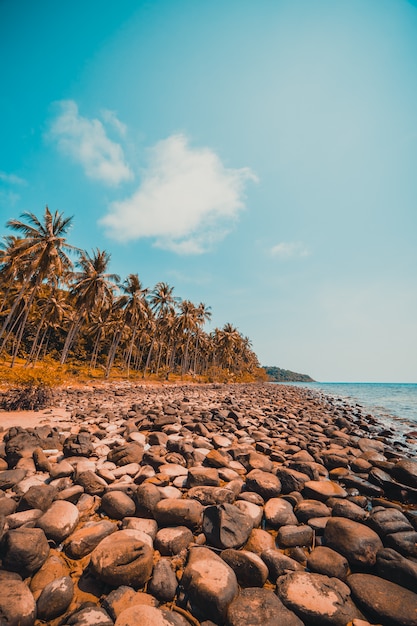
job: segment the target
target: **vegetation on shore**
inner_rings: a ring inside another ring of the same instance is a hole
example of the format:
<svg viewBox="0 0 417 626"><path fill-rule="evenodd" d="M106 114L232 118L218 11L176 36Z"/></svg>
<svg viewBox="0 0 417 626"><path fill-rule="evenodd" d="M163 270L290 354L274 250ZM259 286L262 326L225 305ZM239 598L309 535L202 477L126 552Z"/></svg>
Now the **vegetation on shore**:
<svg viewBox="0 0 417 626"><path fill-rule="evenodd" d="M294 372L274 366L264 366L263 368L267 375L269 380L275 382L314 382L314 380L308 375Z"/></svg>
<svg viewBox="0 0 417 626"><path fill-rule="evenodd" d="M4 235L0 248L0 380L10 380L6 370L19 370L11 382L30 387L49 386L72 375L91 378L170 379L209 381L249 381L266 378L248 339L229 323L208 333L203 328L211 316L210 307L203 303L195 304L188 300L182 300L173 293L175 288L162 281L151 289L144 286L136 273L129 274L124 280L109 271L110 254L96 248L90 253L70 245L65 238L73 220L59 212L51 213L47 206L41 218L30 212L22 213L21 220L11 219L6 224L17 235Z"/></svg>

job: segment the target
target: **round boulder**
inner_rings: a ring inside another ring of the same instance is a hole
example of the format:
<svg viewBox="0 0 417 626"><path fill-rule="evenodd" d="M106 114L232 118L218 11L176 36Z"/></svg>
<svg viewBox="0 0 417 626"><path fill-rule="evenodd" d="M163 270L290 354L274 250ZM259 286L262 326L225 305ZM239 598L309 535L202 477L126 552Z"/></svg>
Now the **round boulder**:
<svg viewBox="0 0 417 626"><path fill-rule="evenodd" d="M122 530L112 534L102 540L91 554L91 563L92 569L97 578L113 586L124 585L140 588L148 581L152 573L153 561L153 549L142 540L138 539L134 530Z"/></svg>
<svg viewBox="0 0 417 626"><path fill-rule="evenodd" d="M32 594L26 584L23 581L6 579L1 581L0 588L0 623L9 626L33 626L36 618L36 604Z"/></svg>

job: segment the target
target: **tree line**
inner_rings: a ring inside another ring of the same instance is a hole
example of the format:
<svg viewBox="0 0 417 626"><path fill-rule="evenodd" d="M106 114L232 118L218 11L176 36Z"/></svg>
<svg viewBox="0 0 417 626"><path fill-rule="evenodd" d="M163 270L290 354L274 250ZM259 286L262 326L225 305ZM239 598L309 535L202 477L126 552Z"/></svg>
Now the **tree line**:
<svg viewBox="0 0 417 626"><path fill-rule="evenodd" d="M30 212L23 213L20 220L11 218L6 225L14 234L3 235L0 248L0 357L10 362L11 367L23 359L27 367L50 355L62 364L80 362L88 364L90 371L101 369L107 378L115 367L127 376L139 372L144 378L151 373L167 377L171 372L183 376L187 374L217 378L254 376L259 370L258 360L252 349L250 340L229 323L210 332L205 332L204 327L211 317L210 307L203 303L195 304L174 295L174 287L159 281L153 289L144 287L137 273L129 274L123 281L117 274L109 273L110 253L96 248L90 253L68 244L66 236L73 219L47 207L40 218Z"/></svg>

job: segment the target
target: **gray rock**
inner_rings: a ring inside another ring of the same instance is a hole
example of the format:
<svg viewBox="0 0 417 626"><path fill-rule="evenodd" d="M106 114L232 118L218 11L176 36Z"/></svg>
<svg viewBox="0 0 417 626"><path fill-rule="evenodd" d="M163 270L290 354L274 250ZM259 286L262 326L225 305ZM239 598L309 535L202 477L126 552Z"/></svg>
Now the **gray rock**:
<svg viewBox="0 0 417 626"><path fill-rule="evenodd" d="M161 602L170 602L174 600L176 594L178 583L169 559L161 558L155 565L153 571L151 580L148 583L147 590Z"/></svg>
<svg viewBox="0 0 417 626"><path fill-rule="evenodd" d="M50 485L35 485L29 488L22 496L19 503L19 510L34 509L32 508L40 509L45 512L48 510L57 494L56 489Z"/></svg>
<svg viewBox="0 0 417 626"><path fill-rule="evenodd" d="M269 580L274 583L276 582L277 578L293 571L304 571L303 567L300 563L276 549L270 548L261 553L261 557L267 566L269 574Z"/></svg>
<svg viewBox="0 0 417 626"><path fill-rule="evenodd" d="M140 605L157 606L157 601L154 597L147 593L136 591L131 587L122 585L108 594L101 602L102 607L108 612L112 619L116 620L119 615L125 610L134 606Z"/></svg>
<svg viewBox="0 0 417 626"><path fill-rule="evenodd" d="M323 502L317 500L311 499L306 499L297 504L294 510L296 516L299 522L305 523L311 518L323 517L327 517L331 515L332 510Z"/></svg>
<svg viewBox="0 0 417 626"><path fill-rule="evenodd" d="M417 531L411 530L412 531L398 532L390 534L385 537L385 543L386 547L392 548L399 552L404 556L408 557L417 558Z"/></svg>
<svg viewBox="0 0 417 626"><path fill-rule="evenodd" d="M267 500L270 498L277 497L281 492L281 483L277 476L274 474L255 469L248 473L246 477L246 484L248 489L257 493Z"/></svg>
<svg viewBox="0 0 417 626"><path fill-rule="evenodd" d="M333 517L342 517L350 519L354 521L361 522L367 519L368 515L367 511L362 508L356 504L348 500L337 499L332 506L332 511L331 513Z"/></svg>
<svg viewBox="0 0 417 626"><path fill-rule="evenodd" d="M160 529L157 533L155 539L155 548L159 551L162 556L170 556L178 554L187 548L193 540L193 535L189 528L182 526L178 526L176 527L168 527Z"/></svg>
<svg viewBox="0 0 417 626"><path fill-rule="evenodd" d="M6 470L0 472L0 490L6 490L11 488L25 478L26 474L27 474L26 470L22 469L12 469Z"/></svg>
<svg viewBox="0 0 417 626"><path fill-rule="evenodd" d="M164 526L170 526L183 525L195 530L201 526L203 507L197 500L190 499L167 498L158 502L154 508L153 513L159 525Z"/></svg>
<svg viewBox="0 0 417 626"><path fill-rule="evenodd" d="M298 526L294 525L286 525L279 528L277 535L277 541L280 547L285 548L289 548L299 546L308 546L312 545L313 537L313 529L308 525L302 525Z"/></svg>
<svg viewBox="0 0 417 626"><path fill-rule="evenodd" d="M199 486L193 487L188 491L188 498L196 499L204 506L227 503L232 504L235 499L235 495L231 489L211 486Z"/></svg>
<svg viewBox="0 0 417 626"><path fill-rule="evenodd" d="M297 519L294 513L292 505L288 501L281 498L272 498L265 504L264 511L265 520L267 525L273 528L278 528L288 524L297 525Z"/></svg>
<svg viewBox="0 0 417 626"><path fill-rule="evenodd" d="M384 548L377 553L376 568L378 575L413 591L417 590L417 564L416 562L406 558L391 548Z"/></svg>
<svg viewBox="0 0 417 626"><path fill-rule="evenodd" d="M108 614L103 608L96 606L90 606L83 608L73 614L67 619L66 626L113 626L113 621Z"/></svg>

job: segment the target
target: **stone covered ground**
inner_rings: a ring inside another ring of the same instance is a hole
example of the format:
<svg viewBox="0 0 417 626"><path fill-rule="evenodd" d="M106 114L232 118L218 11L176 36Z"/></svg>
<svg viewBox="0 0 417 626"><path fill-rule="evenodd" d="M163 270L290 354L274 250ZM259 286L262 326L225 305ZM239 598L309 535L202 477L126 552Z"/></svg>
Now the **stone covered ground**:
<svg viewBox="0 0 417 626"><path fill-rule="evenodd" d="M5 431L0 448L0 626L66 625L71 626L205 626L400 625L417 625L417 462L411 458L414 441L399 441L395 431L383 425L360 408L317 396L305 389L278 385L145 386L123 383L103 387L61 390L56 400L62 409L39 415L39 427L12 427Z"/></svg>

